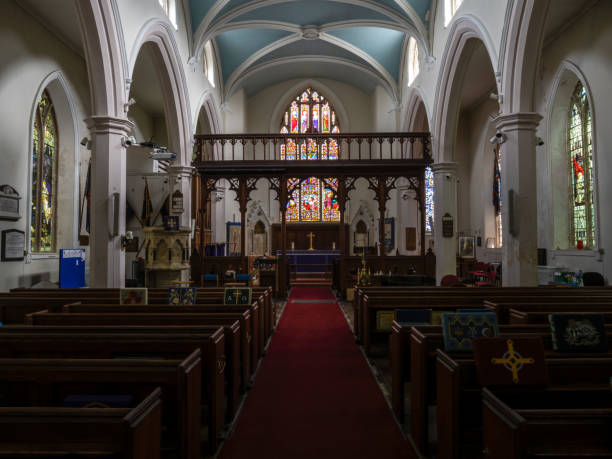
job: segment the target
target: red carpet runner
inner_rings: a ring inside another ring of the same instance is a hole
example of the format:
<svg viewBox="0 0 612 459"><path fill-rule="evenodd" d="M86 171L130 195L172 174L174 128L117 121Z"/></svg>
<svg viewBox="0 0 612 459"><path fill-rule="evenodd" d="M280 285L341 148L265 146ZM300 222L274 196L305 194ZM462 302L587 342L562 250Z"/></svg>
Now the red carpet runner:
<svg viewBox="0 0 612 459"><path fill-rule="evenodd" d="M322 287L294 287L267 354L257 375L254 388L250 391L232 437L224 444L219 457L223 459L315 459L365 459L412 458L410 446L404 439L362 354L355 343L342 312L336 303L320 303L321 300L334 300L330 290Z"/></svg>

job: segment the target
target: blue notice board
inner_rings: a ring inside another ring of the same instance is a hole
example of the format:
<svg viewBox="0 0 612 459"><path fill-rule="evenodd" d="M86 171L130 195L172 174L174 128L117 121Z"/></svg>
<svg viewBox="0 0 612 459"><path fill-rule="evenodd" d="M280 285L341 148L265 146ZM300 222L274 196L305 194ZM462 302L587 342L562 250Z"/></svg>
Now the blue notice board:
<svg viewBox="0 0 612 459"><path fill-rule="evenodd" d="M60 263L59 272L60 288L81 288L85 286L85 249L60 249Z"/></svg>

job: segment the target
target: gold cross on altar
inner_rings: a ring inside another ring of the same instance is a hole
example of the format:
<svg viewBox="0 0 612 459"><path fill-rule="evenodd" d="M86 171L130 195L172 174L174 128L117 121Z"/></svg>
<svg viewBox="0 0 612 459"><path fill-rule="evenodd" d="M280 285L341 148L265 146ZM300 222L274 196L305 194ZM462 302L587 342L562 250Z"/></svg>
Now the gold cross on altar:
<svg viewBox="0 0 612 459"><path fill-rule="evenodd" d="M514 383L518 383L519 381L518 373L522 368L524 364L535 364L535 358L523 358L519 353L514 351L514 344L512 340L508 338L507 343L508 349L501 358L492 358L491 360L492 364L503 364L505 368L511 371L513 376L512 378Z"/></svg>
<svg viewBox="0 0 612 459"><path fill-rule="evenodd" d="M317 236L312 232L311 232L307 234L308 239L309 237L310 242L310 246L308 250L312 251L313 249L314 251L313 244L313 238Z"/></svg>

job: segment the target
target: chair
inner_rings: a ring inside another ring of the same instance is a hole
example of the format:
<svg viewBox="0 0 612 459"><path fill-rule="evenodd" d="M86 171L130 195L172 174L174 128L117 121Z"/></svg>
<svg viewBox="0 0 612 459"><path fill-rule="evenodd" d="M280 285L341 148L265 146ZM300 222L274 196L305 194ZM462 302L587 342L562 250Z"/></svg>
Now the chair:
<svg viewBox="0 0 612 459"><path fill-rule="evenodd" d="M478 281L474 284L478 287L493 287L497 285L497 272L495 268L491 268L487 273L487 280L485 281Z"/></svg>
<svg viewBox="0 0 612 459"><path fill-rule="evenodd" d="M605 285L605 281L603 277L600 273L596 272L586 272L584 273L583 274L583 284L585 287L588 286L603 286Z"/></svg>
<svg viewBox="0 0 612 459"><path fill-rule="evenodd" d="M458 284L462 284L461 280L455 275L449 274L444 276L441 280L440 285L443 287L448 287L457 286Z"/></svg>

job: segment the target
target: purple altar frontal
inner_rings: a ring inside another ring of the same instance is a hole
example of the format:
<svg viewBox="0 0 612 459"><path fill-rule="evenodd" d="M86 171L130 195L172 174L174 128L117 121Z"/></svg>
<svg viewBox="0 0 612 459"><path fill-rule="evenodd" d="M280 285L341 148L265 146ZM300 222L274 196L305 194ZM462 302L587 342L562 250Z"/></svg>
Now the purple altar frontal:
<svg viewBox="0 0 612 459"><path fill-rule="evenodd" d="M334 261L340 257L341 253L337 250L291 250L286 252L289 259L289 265L296 265L296 272L300 273L324 272L330 270ZM281 251L277 251L277 255L281 256ZM328 270L325 266L329 266Z"/></svg>

